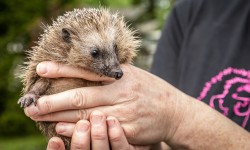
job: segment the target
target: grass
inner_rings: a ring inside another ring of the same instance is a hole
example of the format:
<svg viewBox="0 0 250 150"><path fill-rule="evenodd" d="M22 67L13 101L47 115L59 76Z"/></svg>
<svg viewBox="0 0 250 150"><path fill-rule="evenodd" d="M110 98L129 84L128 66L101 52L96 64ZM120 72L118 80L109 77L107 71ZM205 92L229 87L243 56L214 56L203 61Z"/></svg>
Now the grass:
<svg viewBox="0 0 250 150"><path fill-rule="evenodd" d="M0 140L0 150L45 150L47 142L45 138L41 136L30 136L26 137L13 137L5 138L1 137Z"/></svg>

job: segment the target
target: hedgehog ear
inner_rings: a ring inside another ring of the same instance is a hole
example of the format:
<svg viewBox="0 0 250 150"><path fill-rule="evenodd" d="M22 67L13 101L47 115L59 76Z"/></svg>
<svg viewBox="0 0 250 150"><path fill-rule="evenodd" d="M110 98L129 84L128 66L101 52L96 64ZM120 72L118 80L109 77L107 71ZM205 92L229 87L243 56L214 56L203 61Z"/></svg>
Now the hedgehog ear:
<svg viewBox="0 0 250 150"><path fill-rule="evenodd" d="M70 29L66 28L62 28L62 32L61 36L62 34L62 38L66 43L70 43L71 42L71 38L73 34L74 35L76 34Z"/></svg>

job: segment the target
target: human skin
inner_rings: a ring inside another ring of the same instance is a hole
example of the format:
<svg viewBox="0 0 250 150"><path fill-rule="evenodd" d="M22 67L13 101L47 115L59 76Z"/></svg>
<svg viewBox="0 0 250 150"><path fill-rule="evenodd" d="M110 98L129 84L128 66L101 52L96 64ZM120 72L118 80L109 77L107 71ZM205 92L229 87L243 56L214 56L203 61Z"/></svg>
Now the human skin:
<svg viewBox="0 0 250 150"><path fill-rule="evenodd" d="M118 120L115 118L111 116L106 117L105 114L99 111L95 111L91 113L90 117L90 121L85 120L81 120L76 123L67 123L67 129L59 129L57 125L58 130L60 130L59 133L63 130L62 135L70 137L72 137L71 144L71 150L79 150L81 149L86 150L90 150L90 146L92 150L101 150L99 149L107 150L111 148L114 150L148 150L151 148L148 146L134 146L129 144L123 132L123 130ZM49 140L49 142L47 146L47 150L65 150L64 144L62 140L58 137L54 137ZM65 128L65 124L64 122L64 126L60 126ZM90 145L91 142L91 147Z"/></svg>
<svg viewBox="0 0 250 150"><path fill-rule="evenodd" d="M182 149L249 149L250 145L250 134L239 126L216 111L212 109L205 104L185 94L161 79L145 71L131 65L123 65L122 68L124 74L123 78L117 81L96 75L88 71L50 62L43 62L37 66L37 72L40 76L53 78L54 77L73 77L82 78L94 81L104 81L106 85L95 87L85 87L71 90L48 96L44 96L39 99L36 106L32 105L26 108L25 112L32 120L41 121L77 122L82 119L89 119L90 114L95 110L99 110L108 116L114 116L119 121L130 144L139 145L147 145L157 143L164 141L173 148Z"/></svg>

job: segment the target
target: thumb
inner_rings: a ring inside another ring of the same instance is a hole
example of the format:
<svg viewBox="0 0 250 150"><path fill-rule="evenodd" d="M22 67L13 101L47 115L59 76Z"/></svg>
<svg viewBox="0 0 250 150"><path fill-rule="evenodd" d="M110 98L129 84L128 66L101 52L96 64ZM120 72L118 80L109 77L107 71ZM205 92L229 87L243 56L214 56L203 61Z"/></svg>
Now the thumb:
<svg viewBox="0 0 250 150"><path fill-rule="evenodd" d="M104 76L101 76L88 70L86 70L82 68L78 68L64 64L62 64L55 62L49 61L45 61L40 63L39 63L36 68L36 71L38 75L46 78L54 78L65 77L78 78L85 79L91 81L102 81L106 82L115 81L115 79Z"/></svg>

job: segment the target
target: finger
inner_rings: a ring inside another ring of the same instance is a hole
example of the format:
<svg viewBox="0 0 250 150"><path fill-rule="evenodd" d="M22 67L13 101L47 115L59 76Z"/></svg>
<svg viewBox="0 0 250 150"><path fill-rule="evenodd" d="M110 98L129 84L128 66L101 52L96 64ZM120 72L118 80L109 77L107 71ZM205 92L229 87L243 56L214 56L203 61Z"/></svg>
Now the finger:
<svg viewBox="0 0 250 150"><path fill-rule="evenodd" d="M82 119L88 119L89 113L86 117L85 115L85 113L86 115L85 110L67 110L69 111L64 111L52 113L44 115L36 116L32 116L31 119L35 121L47 121L51 122L49 121L58 122L70 122L75 123Z"/></svg>
<svg viewBox="0 0 250 150"><path fill-rule="evenodd" d="M71 142L71 150L89 150L90 148L90 123L86 120L81 120L77 122L76 127L73 134Z"/></svg>
<svg viewBox="0 0 250 150"><path fill-rule="evenodd" d="M76 124L74 123L62 122L58 122L60 123L57 123L55 128L57 133L64 136L68 137L72 137L73 133L75 129Z"/></svg>
<svg viewBox="0 0 250 150"><path fill-rule="evenodd" d="M63 64L62 64L55 62L49 61L45 61L38 64L36 70L38 74L39 75L43 77L52 78L65 77L80 78L92 81L114 81L115 79L104 76L101 76L97 74L81 68L78 68Z"/></svg>
<svg viewBox="0 0 250 150"><path fill-rule="evenodd" d="M41 115L64 110L89 108L98 106L113 105L113 104L118 97L118 92L113 92L117 89L113 89L105 86L98 86L94 87L87 87L75 89L70 90L55 94L41 97L37 101L37 106L31 105L30 106L25 108L25 114L30 117L33 116ZM112 95L106 93L112 93L110 92L114 93Z"/></svg>
<svg viewBox="0 0 250 150"><path fill-rule="evenodd" d="M114 105L116 103L121 103L125 101L129 101L135 97L135 95L131 88L124 89L118 88L116 87L121 87L116 85L116 82L118 85L121 81L124 88L129 87L131 86L129 85L125 85L131 83L133 79L129 78L125 77L131 75L128 71L125 75L124 73L125 78L115 82L115 83L103 86L87 87L75 89L70 90L59 93L41 97L37 101L37 107L33 106L35 105L29 105L31 106L25 108L25 114L30 117L35 116L46 114L59 111L73 109L79 109L90 108L100 106ZM125 80L130 80L130 82L122 81ZM129 70L128 67L123 67L128 69L124 70Z"/></svg>
<svg viewBox="0 0 250 150"><path fill-rule="evenodd" d="M90 117L91 127L91 137L92 149L94 150L105 149L103 150L109 149L109 145L107 132L106 117L102 112L98 111L94 111L91 115Z"/></svg>
<svg viewBox="0 0 250 150"><path fill-rule="evenodd" d="M52 137L49 141L47 146L47 150L65 150L65 147L63 142L60 138L56 137Z"/></svg>
<svg viewBox="0 0 250 150"><path fill-rule="evenodd" d="M131 148L129 143L128 142L126 138L123 130L118 120L114 117L108 116L110 117L107 117L108 130L108 134L110 145L111 143L112 150L126 149L130 149Z"/></svg>
<svg viewBox="0 0 250 150"><path fill-rule="evenodd" d="M120 110L118 109L121 107L115 108L117 107L107 106L100 106L102 107L98 107L87 109L83 109L77 110L79 109L73 110L64 111L52 113L44 115L36 116L32 116L31 119L35 121L43 121L64 122L68 122L75 123L82 119L89 120L90 116L91 113L95 110L99 110L107 114L115 116L115 113ZM126 118L122 117L118 119L124 120L125 119L126 121Z"/></svg>

